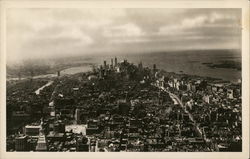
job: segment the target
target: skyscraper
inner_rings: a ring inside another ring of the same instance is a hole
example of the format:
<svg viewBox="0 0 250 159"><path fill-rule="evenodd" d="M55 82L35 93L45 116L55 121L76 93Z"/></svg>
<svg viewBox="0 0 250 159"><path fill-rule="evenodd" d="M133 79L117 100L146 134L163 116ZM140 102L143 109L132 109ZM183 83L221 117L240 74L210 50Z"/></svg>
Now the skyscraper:
<svg viewBox="0 0 250 159"><path fill-rule="evenodd" d="M115 66L117 66L117 58L115 56Z"/></svg>
<svg viewBox="0 0 250 159"><path fill-rule="evenodd" d="M140 62L138 66L139 69L141 70L143 67L142 62Z"/></svg>
<svg viewBox="0 0 250 159"><path fill-rule="evenodd" d="M107 64L105 60L104 61L104 69L106 69Z"/></svg>
<svg viewBox="0 0 250 159"><path fill-rule="evenodd" d="M113 58L111 58L111 67L113 67Z"/></svg>

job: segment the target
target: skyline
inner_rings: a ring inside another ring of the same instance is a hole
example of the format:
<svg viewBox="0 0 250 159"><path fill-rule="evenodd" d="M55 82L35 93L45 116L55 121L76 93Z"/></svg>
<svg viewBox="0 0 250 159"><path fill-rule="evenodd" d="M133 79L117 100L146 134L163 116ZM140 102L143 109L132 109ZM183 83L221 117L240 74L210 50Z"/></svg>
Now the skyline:
<svg viewBox="0 0 250 159"><path fill-rule="evenodd" d="M241 49L241 9L97 9L88 9L9 9L7 12L7 29L6 33L7 41L7 62L11 63L29 59L37 58L41 59L72 56L87 55L101 53L110 53L112 54L142 52L167 51L198 49Z"/></svg>

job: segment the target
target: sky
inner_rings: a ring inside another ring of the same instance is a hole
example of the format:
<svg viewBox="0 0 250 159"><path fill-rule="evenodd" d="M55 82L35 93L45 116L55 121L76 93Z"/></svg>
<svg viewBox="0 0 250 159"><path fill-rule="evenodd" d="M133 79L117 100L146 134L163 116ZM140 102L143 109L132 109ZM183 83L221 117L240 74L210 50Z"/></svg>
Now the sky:
<svg viewBox="0 0 250 159"><path fill-rule="evenodd" d="M18 62L29 59L42 59L72 56L100 54L121 54L153 52L198 49L241 49L241 9L166 9L148 8L144 9L128 8L108 9L102 8L62 9L12 9L7 10L6 24L7 58L7 62L12 63Z"/></svg>

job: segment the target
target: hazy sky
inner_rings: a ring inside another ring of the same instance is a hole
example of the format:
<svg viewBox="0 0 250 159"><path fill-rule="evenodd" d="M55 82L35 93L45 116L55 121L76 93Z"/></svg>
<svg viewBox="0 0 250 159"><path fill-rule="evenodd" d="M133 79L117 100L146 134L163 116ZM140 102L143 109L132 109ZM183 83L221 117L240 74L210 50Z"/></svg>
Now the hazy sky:
<svg viewBox="0 0 250 159"><path fill-rule="evenodd" d="M8 62L19 61L24 59L41 58L75 55L81 55L97 53L129 53L138 52L161 51L192 49L241 49L241 13L240 9L9 9L7 12L7 57Z"/></svg>

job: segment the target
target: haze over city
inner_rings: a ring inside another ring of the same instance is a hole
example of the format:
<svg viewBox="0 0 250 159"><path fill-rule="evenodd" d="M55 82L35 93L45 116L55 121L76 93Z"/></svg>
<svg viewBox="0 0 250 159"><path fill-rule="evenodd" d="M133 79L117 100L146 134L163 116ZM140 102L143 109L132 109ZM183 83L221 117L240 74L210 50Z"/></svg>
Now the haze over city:
<svg viewBox="0 0 250 159"><path fill-rule="evenodd" d="M160 51L186 50L207 49L241 49L241 9L9 9L7 12L7 29L6 33L7 41L7 58L8 64L14 63L29 59L41 59L73 56L78 55L103 54L142 53Z"/></svg>

